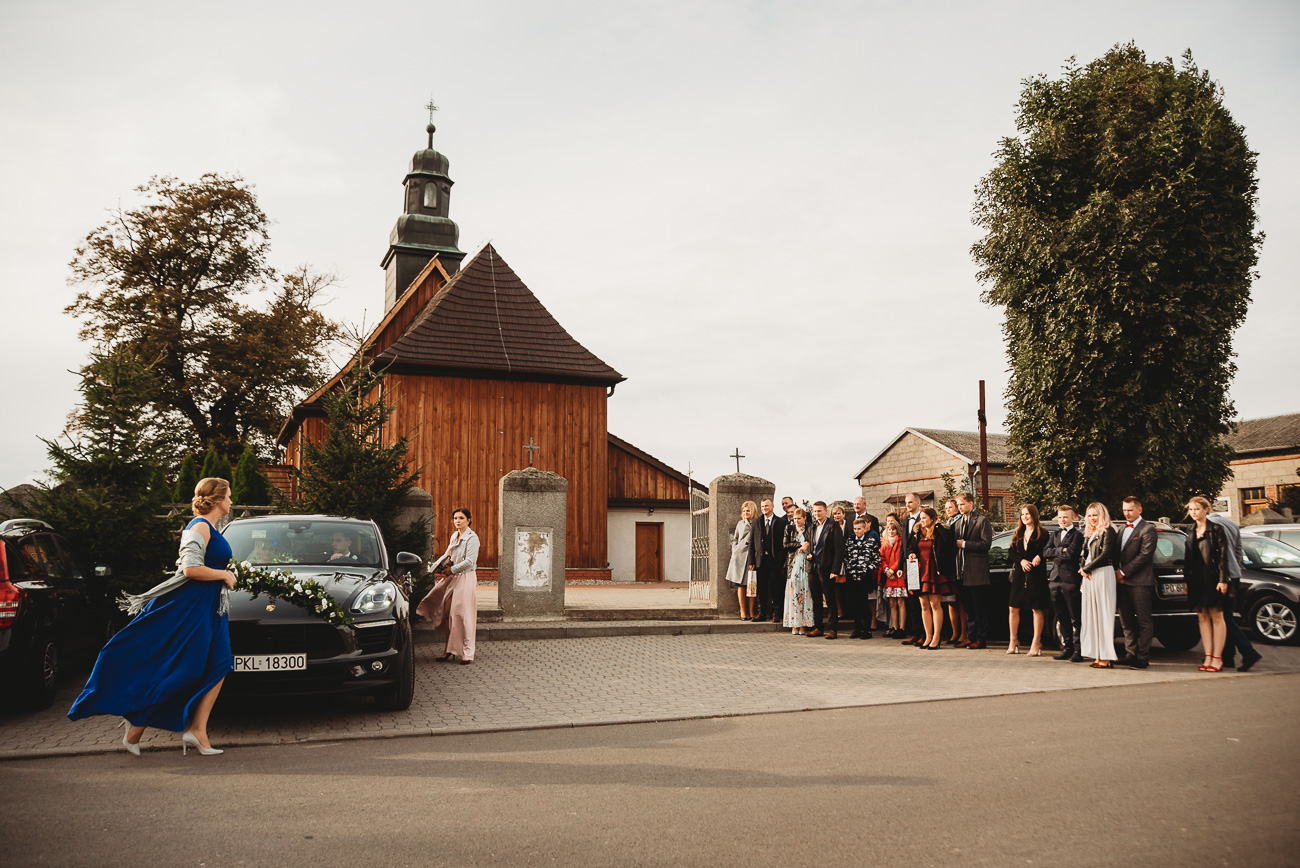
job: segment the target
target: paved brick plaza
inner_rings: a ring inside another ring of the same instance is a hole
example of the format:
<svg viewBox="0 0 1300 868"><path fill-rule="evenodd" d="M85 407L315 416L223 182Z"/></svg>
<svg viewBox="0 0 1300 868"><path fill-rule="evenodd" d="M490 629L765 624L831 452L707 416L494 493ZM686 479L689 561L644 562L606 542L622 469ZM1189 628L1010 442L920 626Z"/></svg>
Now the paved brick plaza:
<svg viewBox="0 0 1300 868"><path fill-rule="evenodd" d="M1300 672L1300 648L1261 647L1266 657L1252 673L1207 675L1194 670L1201 655L1156 653L1150 669L1100 671L1043 657L1007 656L999 650L923 652L891 641L800 639L779 633L642 636L481 643L475 665L436 664L432 659L442 646L430 633L420 635L415 703L407 712L377 713L361 699L268 704L219 704L210 732L214 745L230 746L658 720L895 703L1087 688L1108 685L1266 677L1268 673ZM114 719L100 718L71 723L64 716L84 681L85 673L68 679L51 709L34 714L0 713L1 758L119 750L120 732ZM150 730L143 742L145 748L179 749L178 736Z"/></svg>

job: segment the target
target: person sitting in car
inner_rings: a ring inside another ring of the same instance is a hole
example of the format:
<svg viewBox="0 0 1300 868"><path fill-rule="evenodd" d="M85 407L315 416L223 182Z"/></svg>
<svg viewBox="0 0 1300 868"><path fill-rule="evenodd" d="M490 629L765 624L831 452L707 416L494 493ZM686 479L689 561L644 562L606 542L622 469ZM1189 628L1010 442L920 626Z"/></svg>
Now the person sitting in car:
<svg viewBox="0 0 1300 868"><path fill-rule="evenodd" d="M258 565L270 564L274 562L275 556L271 542L266 540L257 540L254 544L253 548L248 557L250 563Z"/></svg>
<svg viewBox="0 0 1300 868"><path fill-rule="evenodd" d="M333 531L331 539L332 552L328 559L328 563L355 563L359 561L359 557L352 551L353 543L351 535L343 531Z"/></svg>

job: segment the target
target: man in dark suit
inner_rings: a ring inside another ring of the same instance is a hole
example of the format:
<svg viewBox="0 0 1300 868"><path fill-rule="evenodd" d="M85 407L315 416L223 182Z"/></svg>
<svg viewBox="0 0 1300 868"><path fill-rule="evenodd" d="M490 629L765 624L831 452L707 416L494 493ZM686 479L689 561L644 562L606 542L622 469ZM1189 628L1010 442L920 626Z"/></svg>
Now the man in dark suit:
<svg viewBox="0 0 1300 868"><path fill-rule="evenodd" d="M904 536L900 542L900 565L906 565L911 551L911 534L917 523L921 514L922 504L919 494L913 492L905 495L906 514L901 521ZM906 625L904 629L909 633L909 638L901 642L906 645L919 645L923 643L924 631L919 594L909 593L905 599L906 613Z"/></svg>
<svg viewBox="0 0 1300 868"><path fill-rule="evenodd" d="M1059 529L1050 533L1044 547L1043 557L1049 564L1049 589L1058 627L1062 637L1061 651L1054 659L1080 663L1083 659L1081 652L1081 578L1079 571L1083 540L1082 532L1076 527L1077 513L1071 505L1060 505L1056 513Z"/></svg>
<svg viewBox="0 0 1300 868"><path fill-rule="evenodd" d="M838 573L842 571L842 565L836 562L837 551L842 557L842 540L837 540L838 526L828 518L826 502L818 501L813 504L814 523L810 530L810 543L811 565L809 578L810 592L813 602L813 629L805 634L810 637L821 636L824 616L823 595L828 584L833 584ZM827 597L834 599L834 590Z"/></svg>
<svg viewBox="0 0 1300 868"><path fill-rule="evenodd" d="M959 517L953 531L956 538L958 572L962 581L961 588L968 616L969 648L975 650L986 649L990 622L990 588L989 555L992 539L992 528L988 517L974 513L974 498L968 491L957 494Z"/></svg>
<svg viewBox="0 0 1300 868"><path fill-rule="evenodd" d="M1152 610L1154 597L1155 575L1153 561L1157 540L1157 530L1142 518L1143 505L1135 496L1124 498L1122 509L1125 519L1124 527L1120 531L1120 549L1116 571L1118 608L1124 633L1126 654L1118 664L1144 670L1149 664L1149 652L1154 633Z"/></svg>
<svg viewBox="0 0 1300 868"><path fill-rule="evenodd" d="M757 620L780 622L784 603L784 566L786 554L783 545L786 520L775 514L772 498L762 498L760 505L761 514L752 521L749 566L755 569L758 577Z"/></svg>

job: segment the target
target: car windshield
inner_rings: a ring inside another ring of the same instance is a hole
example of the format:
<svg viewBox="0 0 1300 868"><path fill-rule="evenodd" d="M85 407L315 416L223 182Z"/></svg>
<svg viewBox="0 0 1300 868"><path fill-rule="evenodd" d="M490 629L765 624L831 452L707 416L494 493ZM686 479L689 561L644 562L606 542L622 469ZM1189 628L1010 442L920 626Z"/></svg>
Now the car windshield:
<svg viewBox="0 0 1300 868"><path fill-rule="evenodd" d="M380 549L373 527L363 523L341 520L307 520L287 518L282 520L235 521L230 524L223 533L232 548L234 559L258 565L316 565L366 567L381 567Z"/></svg>
<svg viewBox="0 0 1300 868"><path fill-rule="evenodd" d="M1245 565L1252 568L1265 567L1300 567L1300 551L1290 546L1265 537L1242 535L1242 542Z"/></svg>

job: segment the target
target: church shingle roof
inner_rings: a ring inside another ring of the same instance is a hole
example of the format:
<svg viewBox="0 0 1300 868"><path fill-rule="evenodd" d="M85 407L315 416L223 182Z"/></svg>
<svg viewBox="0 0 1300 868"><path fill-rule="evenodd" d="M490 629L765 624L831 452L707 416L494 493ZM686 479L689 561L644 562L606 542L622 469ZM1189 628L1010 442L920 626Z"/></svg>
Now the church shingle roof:
<svg viewBox="0 0 1300 868"><path fill-rule="evenodd" d="M377 356L377 362L395 367L468 372L472 371L522 377L598 383L612 385L626 379L580 344L560 325L489 243L439 290L401 336Z"/></svg>
<svg viewBox="0 0 1300 868"><path fill-rule="evenodd" d="M1278 416L1239 421L1236 432L1228 439L1232 449L1237 455L1300 447L1300 414L1289 414Z"/></svg>

